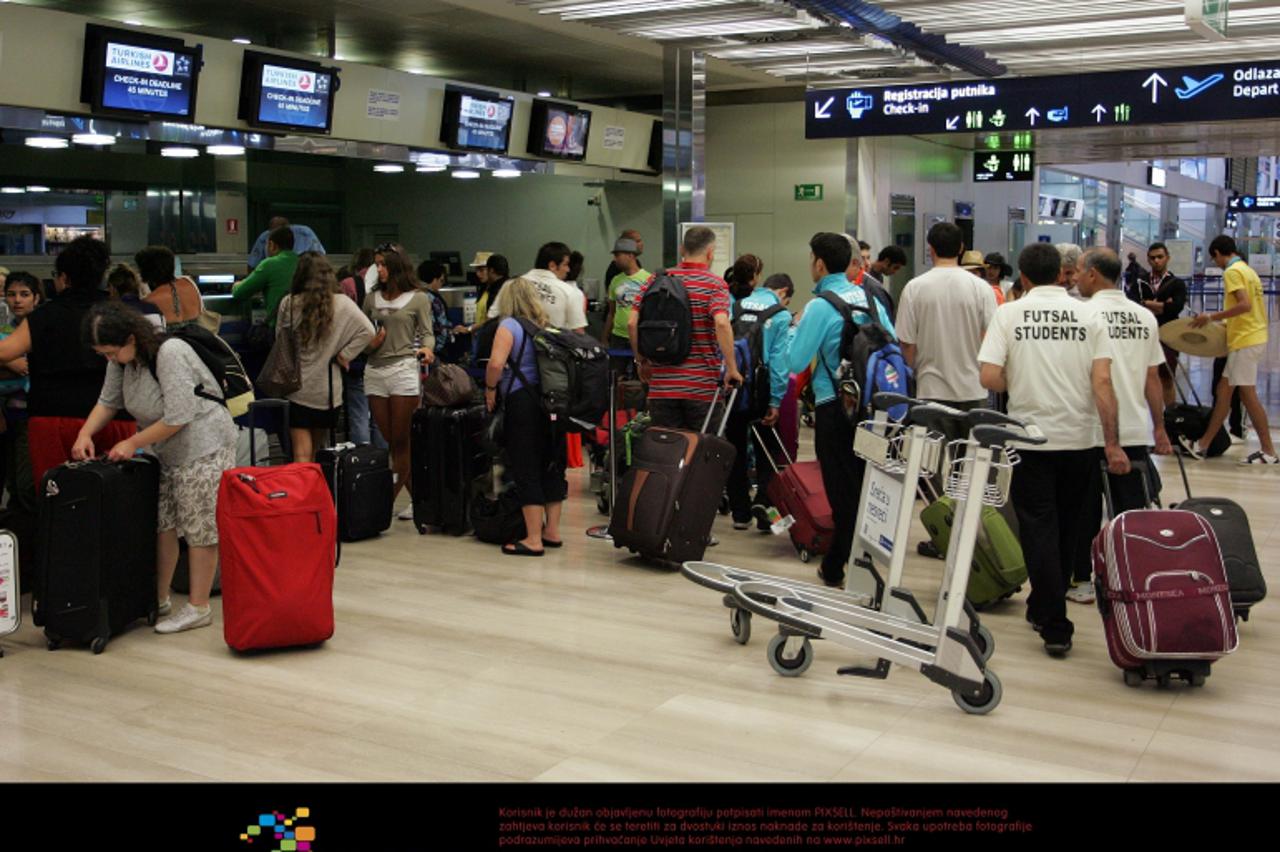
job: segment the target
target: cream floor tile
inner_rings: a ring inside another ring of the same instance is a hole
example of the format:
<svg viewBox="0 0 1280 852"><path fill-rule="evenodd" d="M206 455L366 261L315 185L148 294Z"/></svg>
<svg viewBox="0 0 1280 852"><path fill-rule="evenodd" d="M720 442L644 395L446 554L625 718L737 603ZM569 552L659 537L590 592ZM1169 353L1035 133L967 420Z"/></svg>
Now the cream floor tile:
<svg viewBox="0 0 1280 852"><path fill-rule="evenodd" d="M685 749L675 745L656 744L647 739L622 735L615 735L576 754L544 773L535 780L553 782L608 782L622 779L641 782L680 782L819 781L828 779L811 772L808 768L792 764L785 767L751 763L732 755L721 755Z"/></svg>
<svg viewBox="0 0 1280 852"><path fill-rule="evenodd" d="M1280 781L1280 752L1254 746L1225 743L1220 740L1186 736L1160 731L1155 736L1131 775L1131 780L1164 782L1183 781Z"/></svg>
<svg viewBox="0 0 1280 852"><path fill-rule="evenodd" d="M1127 775L1095 772L1075 766L1046 762L1035 758L1002 754L957 743L928 742L888 733L875 741L831 780L838 782L878 782L891 781L914 782L1043 782L1066 781L1123 782Z"/></svg>

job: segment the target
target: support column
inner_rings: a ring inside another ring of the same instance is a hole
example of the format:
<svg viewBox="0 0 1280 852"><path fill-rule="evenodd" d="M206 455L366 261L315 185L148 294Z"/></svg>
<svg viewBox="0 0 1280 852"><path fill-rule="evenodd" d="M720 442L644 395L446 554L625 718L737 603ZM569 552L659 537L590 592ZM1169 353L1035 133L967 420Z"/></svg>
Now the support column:
<svg viewBox="0 0 1280 852"><path fill-rule="evenodd" d="M1121 219L1124 202L1124 185L1113 181L1108 181L1108 211L1106 241L1106 245L1114 246L1118 252L1122 246L1122 234Z"/></svg>
<svg viewBox="0 0 1280 852"><path fill-rule="evenodd" d="M666 45L664 49L663 143L663 227L664 265L673 266L678 262L679 228L681 221L705 221L705 199L706 77L704 53Z"/></svg>

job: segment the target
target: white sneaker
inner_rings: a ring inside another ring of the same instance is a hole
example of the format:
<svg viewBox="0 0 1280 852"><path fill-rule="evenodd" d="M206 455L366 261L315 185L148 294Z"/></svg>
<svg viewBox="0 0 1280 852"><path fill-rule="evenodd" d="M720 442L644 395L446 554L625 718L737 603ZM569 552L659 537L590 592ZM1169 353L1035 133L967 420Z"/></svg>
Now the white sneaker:
<svg viewBox="0 0 1280 852"><path fill-rule="evenodd" d="M1266 454L1260 450L1252 453L1238 461L1238 465L1265 465L1280 464L1280 459L1275 456Z"/></svg>
<svg viewBox="0 0 1280 852"><path fill-rule="evenodd" d="M212 612L210 607L197 608L188 602L174 615L159 622L155 627L156 633L169 634L206 626L212 624Z"/></svg>
<svg viewBox="0 0 1280 852"><path fill-rule="evenodd" d="M412 521L414 516L413 511L413 506L409 505L396 516L398 520L407 521Z"/></svg>
<svg viewBox="0 0 1280 852"><path fill-rule="evenodd" d="M1092 582L1087 581L1083 581L1075 584L1067 591L1066 596L1068 600L1083 604L1091 604L1095 602L1095 591Z"/></svg>
<svg viewBox="0 0 1280 852"><path fill-rule="evenodd" d="M157 605L157 617L164 617L169 615L172 609L171 599L167 597Z"/></svg>
<svg viewBox="0 0 1280 852"><path fill-rule="evenodd" d="M1186 455L1195 460L1202 460L1206 457L1204 451L1202 451L1197 443L1183 434L1179 434L1177 440Z"/></svg>

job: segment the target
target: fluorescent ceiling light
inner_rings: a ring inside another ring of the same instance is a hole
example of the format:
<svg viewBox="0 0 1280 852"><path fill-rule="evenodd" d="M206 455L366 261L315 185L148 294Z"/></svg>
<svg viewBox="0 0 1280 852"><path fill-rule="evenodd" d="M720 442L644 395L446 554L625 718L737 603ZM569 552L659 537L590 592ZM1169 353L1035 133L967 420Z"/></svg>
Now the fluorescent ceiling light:
<svg viewBox="0 0 1280 852"><path fill-rule="evenodd" d="M25 192L24 188L18 187L2 187L0 190L0 194L21 194Z"/></svg>
<svg viewBox="0 0 1280 852"><path fill-rule="evenodd" d="M548 91L541 91L537 92L537 97L551 97L553 92Z"/></svg>
<svg viewBox="0 0 1280 852"><path fill-rule="evenodd" d="M405 171L405 166L401 164L385 163L381 164L378 164L373 167L373 170L378 173L391 174L401 173Z"/></svg>
<svg viewBox="0 0 1280 852"><path fill-rule="evenodd" d="M65 149L69 147L70 143L66 138L49 136L32 136L25 139L25 144L29 147L44 149Z"/></svg>
<svg viewBox="0 0 1280 852"><path fill-rule="evenodd" d="M470 170L456 170L451 173L452 178L463 179L477 179L481 177L480 173L478 171Z"/></svg>
<svg viewBox="0 0 1280 852"><path fill-rule="evenodd" d="M206 150L210 155L217 156L239 156L245 154L245 147L241 145L227 144L215 144L207 146Z"/></svg>
<svg viewBox="0 0 1280 852"><path fill-rule="evenodd" d="M517 178L521 176L522 172L516 169L497 169L492 172L492 175L496 178Z"/></svg>
<svg viewBox="0 0 1280 852"><path fill-rule="evenodd" d="M252 44L252 41L247 38L240 37L236 38L233 38L232 41L237 44L248 45Z"/></svg>
<svg viewBox="0 0 1280 852"><path fill-rule="evenodd" d="M134 26L143 26L142 22L135 20L125 19L123 23Z"/></svg>
<svg viewBox="0 0 1280 852"><path fill-rule="evenodd" d="M417 172L422 173L437 173L447 171L447 166L443 165L419 165L416 169Z"/></svg>
<svg viewBox="0 0 1280 852"><path fill-rule="evenodd" d="M51 191L50 187L39 185L30 185L26 187L26 191L32 193L47 193Z"/></svg>
<svg viewBox="0 0 1280 852"><path fill-rule="evenodd" d="M200 153L198 148L186 146L165 146L160 152L162 157L184 159L189 159L198 157Z"/></svg>
<svg viewBox="0 0 1280 852"><path fill-rule="evenodd" d="M72 141L76 144L80 145L101 146L112 145L116 143L117 139L114 135L96 132L88 132L73 134Z"/></svg>

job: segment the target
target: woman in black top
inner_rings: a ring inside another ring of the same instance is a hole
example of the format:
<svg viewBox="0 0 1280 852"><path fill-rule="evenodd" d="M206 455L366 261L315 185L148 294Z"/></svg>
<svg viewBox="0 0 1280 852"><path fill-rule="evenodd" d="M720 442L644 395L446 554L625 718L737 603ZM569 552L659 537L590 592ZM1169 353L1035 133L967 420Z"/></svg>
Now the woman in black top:
<svg viewBox="0 0 1280 852"><path fill-rule="evenodd" d="M71 459L71 451L80 430L97 401L106 372L106 361L84 343L80 332L85 318L93 306L108 299L108 293L100 287L111 261L105 243L85 235L70 242L55 259L54 298L33 313L11 335L0 342L0 364L27 355L29 368L30 389L28 394L29 440L33 481L38 485L47 471ZM136 424L123 412L99 434L109 447L136 434Z"/></svg>

